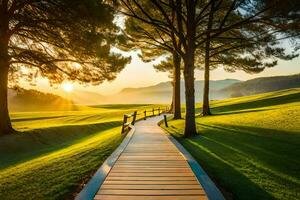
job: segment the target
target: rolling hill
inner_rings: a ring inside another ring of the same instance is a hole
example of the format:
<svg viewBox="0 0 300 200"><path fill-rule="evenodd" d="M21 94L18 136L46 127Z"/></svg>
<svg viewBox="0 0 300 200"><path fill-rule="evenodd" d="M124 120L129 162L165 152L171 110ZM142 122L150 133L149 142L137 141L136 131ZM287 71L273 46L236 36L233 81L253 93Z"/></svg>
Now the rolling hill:
<svg viewBox="0 0 300 200"><path fill-rule="evenodd" d="M226 95L226 94L232 97L237 97L251 95L281 90L285 89L296 88L300 87L300 74L294 74L296 75L285 76L281 76L267 77L257 78L242 82L236 83L225 88L220 91L221 92Z"/></svg>
<svg viewBox="0 0 300 200"><path fill-rule="evenodd" d="M300 200L299 188L300 184L300 164L299 160L300 154L300 88L290 89L241 97L222 100L212 101L211 106L213 115L206 117L196 117L196 124L199 135L191 138L182 138L182 134L184 129L184 120L174 120L169 122L169 127L165 129L176 137L201 165L204 169L223 191L227 199L244 200L281 200L285 199L292 200ZM200 104L197 104L197 113L200 113Z"/></svg>
<svg viewBox="0 0 300 200"><path fill-rule="evenodd" d="M30 90L18 87L18 88L8 90L8 102L9 110L12 111L35 111L68 110L72 110L76 109L76 107L73 103L72 101L63 98L57 95L56 95L49 93L45 93L35 90L30 89Z"/></svg>

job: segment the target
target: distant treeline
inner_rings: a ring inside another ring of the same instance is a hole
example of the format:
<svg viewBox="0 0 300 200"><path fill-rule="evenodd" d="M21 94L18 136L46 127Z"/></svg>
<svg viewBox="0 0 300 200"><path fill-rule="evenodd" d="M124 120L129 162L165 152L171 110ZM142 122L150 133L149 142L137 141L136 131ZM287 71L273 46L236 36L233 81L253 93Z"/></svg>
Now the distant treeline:
<svg viewBox="0 0 300 200"><path fill-rule="evenodd" d="M9 103L9 109L13 111L31 111L52 110L72 110L76 109L76 107L71 100L68 100L60 96L49 93L44 93L36 90L30 89L26 89L19 87L15 87L10 89L9 90L9 95L8 99Z"/></svg>

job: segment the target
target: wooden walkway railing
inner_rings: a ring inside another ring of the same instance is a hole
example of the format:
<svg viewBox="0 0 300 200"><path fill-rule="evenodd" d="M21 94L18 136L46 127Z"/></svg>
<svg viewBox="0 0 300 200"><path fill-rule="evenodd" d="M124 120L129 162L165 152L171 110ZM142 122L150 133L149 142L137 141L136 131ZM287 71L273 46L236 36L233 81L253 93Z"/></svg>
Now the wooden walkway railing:
<svg viewBox="0 0 300 200"><path fill-rule="evenodd" d="M134 125L137 119L137 116L142 114L144 115L143 118L145 121L147 118L148 117L152 117L156 115L160 116L160 115L164 113L168 113L169 111L169 107L167 106L164 108L159 107L157 108L153 108L150 110L146 110L138 112L139 111L134 111L133 113L129 114L124 114L123 119L122 128L121 133L125 133L126 131L126 130L130 129L130 125ZM130 123L129 121L132 117L132 121ZM150 115L148 114L147 116L147 113L150 113Z"/></svg>

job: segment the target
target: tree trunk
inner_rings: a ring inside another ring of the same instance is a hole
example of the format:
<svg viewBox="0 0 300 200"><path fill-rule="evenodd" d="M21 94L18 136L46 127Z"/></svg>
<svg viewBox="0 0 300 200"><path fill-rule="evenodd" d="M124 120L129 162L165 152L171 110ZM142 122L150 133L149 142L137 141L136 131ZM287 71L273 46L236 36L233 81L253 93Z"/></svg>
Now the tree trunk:
<svg viewBox="0 0 300 200"><path fill-rule="evenodd" d="M209 77L210 73L209 64L209 55L208 57L206 53L205 58L205 63L204 80L204 86L203 99L202 112L202 116L206 116L211 115L209 103L209 83L210 79Z"/></svg>
<svg viewBox="0 0 300 200"><path fill-rule="evenodd" d="M184 73L185 87L186 107L186 113L185 126L184 137L189 137L193 136L197 134L195 120L195 98L194 79L194 59L193 55L191 55L185 60L184 67Z"/></svg>
<svg viewBox="0 0 300 200"><path fill-rule="evenodd" d="M173 53L174 74L173 75L173 111L174 115L173 119L181 119L181 101L180 97L181 95L180 88L180 84L181 66L181 60L179 55L175 52L176 53Z"/></svg>
<svg viewBox="0 0 300 200"><path fill-rule="evenodd" d="M12 128L8 110L7 94L8 92L8 75L9 66L8 45L8 40L5 35L7 31L3 31L6 26L4 25L6 24L1 24L0 27L0 135L8 134L13 132L13 128Z"/></svg>
<svg viewBox="0 0 300 200"><path fill-rule="evenodd" d="M208 65L206 60L205 62L205 66L204 79L204 88L203 99L202 112L202 116L206 116L211 115L209 101L209 79L210 81L209 74L210 72L209 67L209 63Z"/></svg>
<svg viewBox="0 0 300 200"><path fill-rule="evenodd" d="M168 110L169 113L173 113L174 110L173 109L174 105L173 107L174 103L173 104L174 100L174 91L172 94L172 100L170 101L172 101L169 109ZM172 83L172 90L174 90L174 86Z"/></svg>
<svg viewBox="0 0 300 200"><path fill-rule="evenodd" d="M207 31L205 47L205 62L204 81L204 86L203 99L202 112L202 116L206 116L211 115L210 107L209 102L209 90L210 72L210 45L211 41L210 32L212 27L214 10L214 5L215 1L213 0L211 4L211 10L210 8L209 18L207 26Z"/></svg>
<svg viewBox="0 0 300 200"><path fill-rule="evenodd" d="M8 50L8 42L9 40L7 34L8 30L9 30L7 17L5 12L1 11L0 12L0 64L0 135L3 135L8 134L13 132L13 128L12 128L8 111L7 96L8 78L9 61Z"/></svg>
<svg viewBox="0 0 300 200"><path fill-rule="evenodd" d="M211 115L209 103L209 90L210 72L209 62L210 50L209 52L210 46L210 41L208 40L206 41L205 54L205 63L204 78L204 82L203 99L202 112L202 116L206 116Z"/></svg>
<svg viewBox="0 0 300 200"><path fill-rule="evenodd" d="M186 108L186 113L185 126L184 137L189 137L193 136L197 134L195 119L195 100L194 75L195 53L195 47L196 49L195 43L196 37L195 39L197 23L195 22L196 16L196 1L192 0L188 0L186 3L187 11L186 34L186 38L185 45L183 45L185 50L185 54L183 58L184 60L184 74L185 86ZM184 40L180 43L184 44Z"/></svg>

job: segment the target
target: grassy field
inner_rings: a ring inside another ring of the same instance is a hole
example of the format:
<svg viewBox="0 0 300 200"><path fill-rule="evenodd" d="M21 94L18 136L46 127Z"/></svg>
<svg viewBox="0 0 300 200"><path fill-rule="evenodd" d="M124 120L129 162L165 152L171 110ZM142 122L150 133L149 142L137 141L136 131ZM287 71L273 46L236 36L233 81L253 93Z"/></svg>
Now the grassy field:
<svg viewBox="0 0 300 200"><path fill-rule="evenodd" d="M300 200L300 89L292 89L288 90L275 92L246 97L236 98L226 100L212 101L212 111L215 116L203 117L197 117L196 122L199 135L189 139L181 138L185 121L179 120L171 121L167 130L176 137L198 161L222 190L228 199L248 200L270 200L274 199L289 200Z"/></svg>
<svg viewBox="0 0 300 200"><path fill-rule="evenodd" d="M37 199L41 200L48 199L71 199L73 195L80 187L93 173L122 141L122 137L120 133L123 114L132 112L135 110L142 110L152 108L152 105L103 105L105 106L83 107L79 107L79 110L75 111L35 112L27 112L11 113L13 125L20 133L0 137L0 200L8 199L21 200Z"/></svg>

